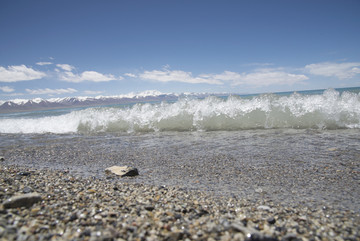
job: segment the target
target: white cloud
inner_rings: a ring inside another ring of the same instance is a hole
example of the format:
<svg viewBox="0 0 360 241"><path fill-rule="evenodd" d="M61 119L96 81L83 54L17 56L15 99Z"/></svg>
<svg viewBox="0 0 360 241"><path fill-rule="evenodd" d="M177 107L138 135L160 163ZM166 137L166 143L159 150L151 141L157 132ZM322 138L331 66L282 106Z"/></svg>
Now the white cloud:
<svg viewBox="0 0 360 241"><path fill-rule="evenodd" d="M35 64L42 66L46 65L50 65L54 63L50 62L39 62Z"/></svg>
<svg viewBox="0 0 360 241"><path fill-rule="evenodd" d="M244 64L244 66L250 66L265 67L275 65L272 63L267 63L256 62L252 63Z"/></svg>
<svg viewBox="0 0 360 241"><path fill-rule="evenodd" d="M137 75L130 73L125 73L124 75L132 78L136 78L137 76Z"/></svg>
<svg viewBox="0 0 360 241"><path fill-rule="evenodd" d="M69 72L73 70L74 68L75 70L75 67L71 65L67 64L56 64L56 66L64 70L65 71L69 71Z"/></svg>
<svg viewBox="0 0 360 241"><path fill-rule="evenodd" d="M4 86L0 87L0 89L1 91L9 93L14 91L14 89L8 86Z"/></svg>
<svg viewBox="0 0 360 241"><path fill-rule="evenodd" d="M249 85L259 87L259 86L282 85L290 85L301 82L308 79L308 77L304 75L300 74L296 74L288 73L284 71L276 69L259 69L252 73L244 73L238 76L233 74L235 78L234 77L232 85L244 85L242 84Z"/></svg>
<svg viewBox="0 0 360 241"><path fill-rule="evenodd" d="M95 91L88 90L84 91L85 94L90 95L96 95L104 93L104 91Z"/></svg>
<svg viewBox="0 0 360 241"><path fill-rule="evenodd" d="M101 82L105 82L113 80L120 80L123 78L121 77L116 78L114 75L110 74L102 74L95 71L85 71L80 74L75 74L69 71L65 72L60 74L60 79L65 81L70 82L79 83L84 81Z"/></svg>
<svg viewBox="0 0 360 241"><path fill-rule="evenodd" d="M45 72L38 71L31 68L29 68L24 65L20 65L18 66L8 66L8 68L3 68L5 67L0 66L0 82L14 82L32 80L36 79L40 79L46 76Z"/></svg>
<svg viewBox="0 0 360 241"><path fill-rule="evenodd" d="M336 77L340 79L348 79L353 77L358 74L360 74L360 62L338 63L328 62L324 62L322 63L310 64L305 66L305 70L311 74L329 77Z"/></svg>
<svg viewBox="0 0 360 241"><path fill-rule="evenodd" d="M78 91L72 88L62 89L52 89L46 88L44 89L36 89L34 90L30 89L26 89L26 92L33 95L43 95L47 94L49 95L64 94L75 93Z"/></svg>
<svg viewBox="0 0 360 241"><path fill-rule="evenodd" d="M228 71L224 71L223 73L219 74L201 75L203 77L212 78L221 81L228 81L232 82L241 80L243 77L240 73Z"/></svg>
<svg viewBox="0 0 360 241"><path fill-rule="evenodd" d="M162 70L144 71L144 73L140 74L140 78L144 79L157 81L162 82L170 82L174 81L178 82L191 83L195 84L199 83L216 84L222 84L222 82L218 80L210 78L209 77L208 75L201 75L197 77L193 77L191 72L187 72L179 70L173 70L173 71L166 69Z"/></svg>
<svg viewBox="0 0 360 241"><path fill-rule="evenodd" d="M143 79L153 80L161 82L166 82L175 81L187 83L197 83L220 84L227 82L233 85L248 85L257 87L261 86L278 85L291 85L308 79L308 77L302 74L296 74L288 73L280 69L273 69L270 68L266 69L258 69L254 72L250 73L241 73L229 71L225 71L219 74L203 74L193 77L191 72L188 72L177 70L172 71L167 69L161 70L146 71L139 76Z"/></svg>
<svg viewBox="0 0 360 241"><path fill-rule="evenodd" d="M60 79L61 80L69 82L78 83L86 81L99 82L105 82L113 80L120 80L124 78L120 76L118 78L111 74L104 74L94 71L85 71L79 74L72 71L76 68L74 66L67 64L57 64L55 70L58 74Z"/></svg>

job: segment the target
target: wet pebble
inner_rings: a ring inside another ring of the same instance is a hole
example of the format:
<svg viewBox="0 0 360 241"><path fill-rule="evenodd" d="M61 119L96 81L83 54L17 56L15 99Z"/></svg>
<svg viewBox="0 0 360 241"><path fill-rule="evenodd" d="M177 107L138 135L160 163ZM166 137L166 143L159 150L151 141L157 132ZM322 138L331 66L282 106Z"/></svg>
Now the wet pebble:
<svg viewBox="0 0 360 241"><path fill-rule="evenodd" d="M25 188L24 186L23 193L25 193L25 194L33 192L33 189L31 187L27 186Z"/></svg>

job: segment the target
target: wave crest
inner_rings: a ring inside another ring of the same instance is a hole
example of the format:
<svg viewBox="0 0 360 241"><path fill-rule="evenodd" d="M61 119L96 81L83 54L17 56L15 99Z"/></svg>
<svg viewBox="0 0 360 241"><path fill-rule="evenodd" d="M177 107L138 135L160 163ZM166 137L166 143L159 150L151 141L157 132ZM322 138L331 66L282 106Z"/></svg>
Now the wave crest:
<svg viewBox="0 0 360 241"><path fill-rule="evenodd" d="M0 133L68 133L75 132L86 133L109 132L139 132L162 131L208 131L223 130L227 131L248 129L281 128L291 128L300 129L304 128L325 129L354 128L360 128L360 95L355 93L347 92L340 93L331 89L320 95L302 95L297 93L287 96L281 96L270 94L262 95L250 98L243 98L235 95L222 98L212 96L202 99L183 98L173 103L164 102L155 104L137 104L131 107L122 108L118 107L99 107L73 111L69 113L56 116L48 116L36 118L5 118L0 120Z"/></svg>

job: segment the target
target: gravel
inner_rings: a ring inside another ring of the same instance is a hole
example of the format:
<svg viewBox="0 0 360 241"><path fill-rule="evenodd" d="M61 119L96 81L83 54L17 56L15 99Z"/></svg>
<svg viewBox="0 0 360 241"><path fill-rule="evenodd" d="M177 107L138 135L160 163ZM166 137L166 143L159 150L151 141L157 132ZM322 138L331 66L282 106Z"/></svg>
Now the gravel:
<svg viewBox="0 0 360 241"><path fill-rule="evenodd" d="M161 186L136 183L131 182L135 177L120 178L111 176L102 178L91 176L76 176L65 170L37 169L7 164L0 164L0 200L2 204L0 208L0 240L210 240L354 240L360 240L360 217L358 212L333 208L329 206L289 206L280 204L269 199L255 200L247 200L234 197L213 195L207 192L193 191L174 186ZM15 207L6 206L7 200L24 195L37 195L41 198L34 202Z"/></svg>

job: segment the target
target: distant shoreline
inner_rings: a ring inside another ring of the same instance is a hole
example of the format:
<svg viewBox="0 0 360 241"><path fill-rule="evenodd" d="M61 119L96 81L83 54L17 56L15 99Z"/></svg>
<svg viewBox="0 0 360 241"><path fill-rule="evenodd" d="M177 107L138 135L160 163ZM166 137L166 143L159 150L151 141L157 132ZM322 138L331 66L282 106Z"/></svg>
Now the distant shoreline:
<svg viewBox="0 0 360 241"><path fill-rule="evenodd" d="M176 101L182 96L190 96L203 98L207 96L220 96L237 95L241 97L253 97L267 93L242 94L232 93L200 93L178 94L168 93L170 94L162 94L137 97L135 94L133 98L127 97L111 97L113 96L99 98L91 97L76 97L60 98L58 102L53 102L46 99L42 99L35 102L30 99L21 104L16 103L11 100L4 101L0 106L0 114L15 113L61 109L78 108L82 108L99 107L115 105L122 105L151 102L170 101ZM321 94L327 89L317 89L313 90L289 91L271 93L280 96L285 95L289 95L295 92L302 94ZM358 93L360 92L360 87L349 87L345 88L333 88L340 93L347 91Z"/></svg>

